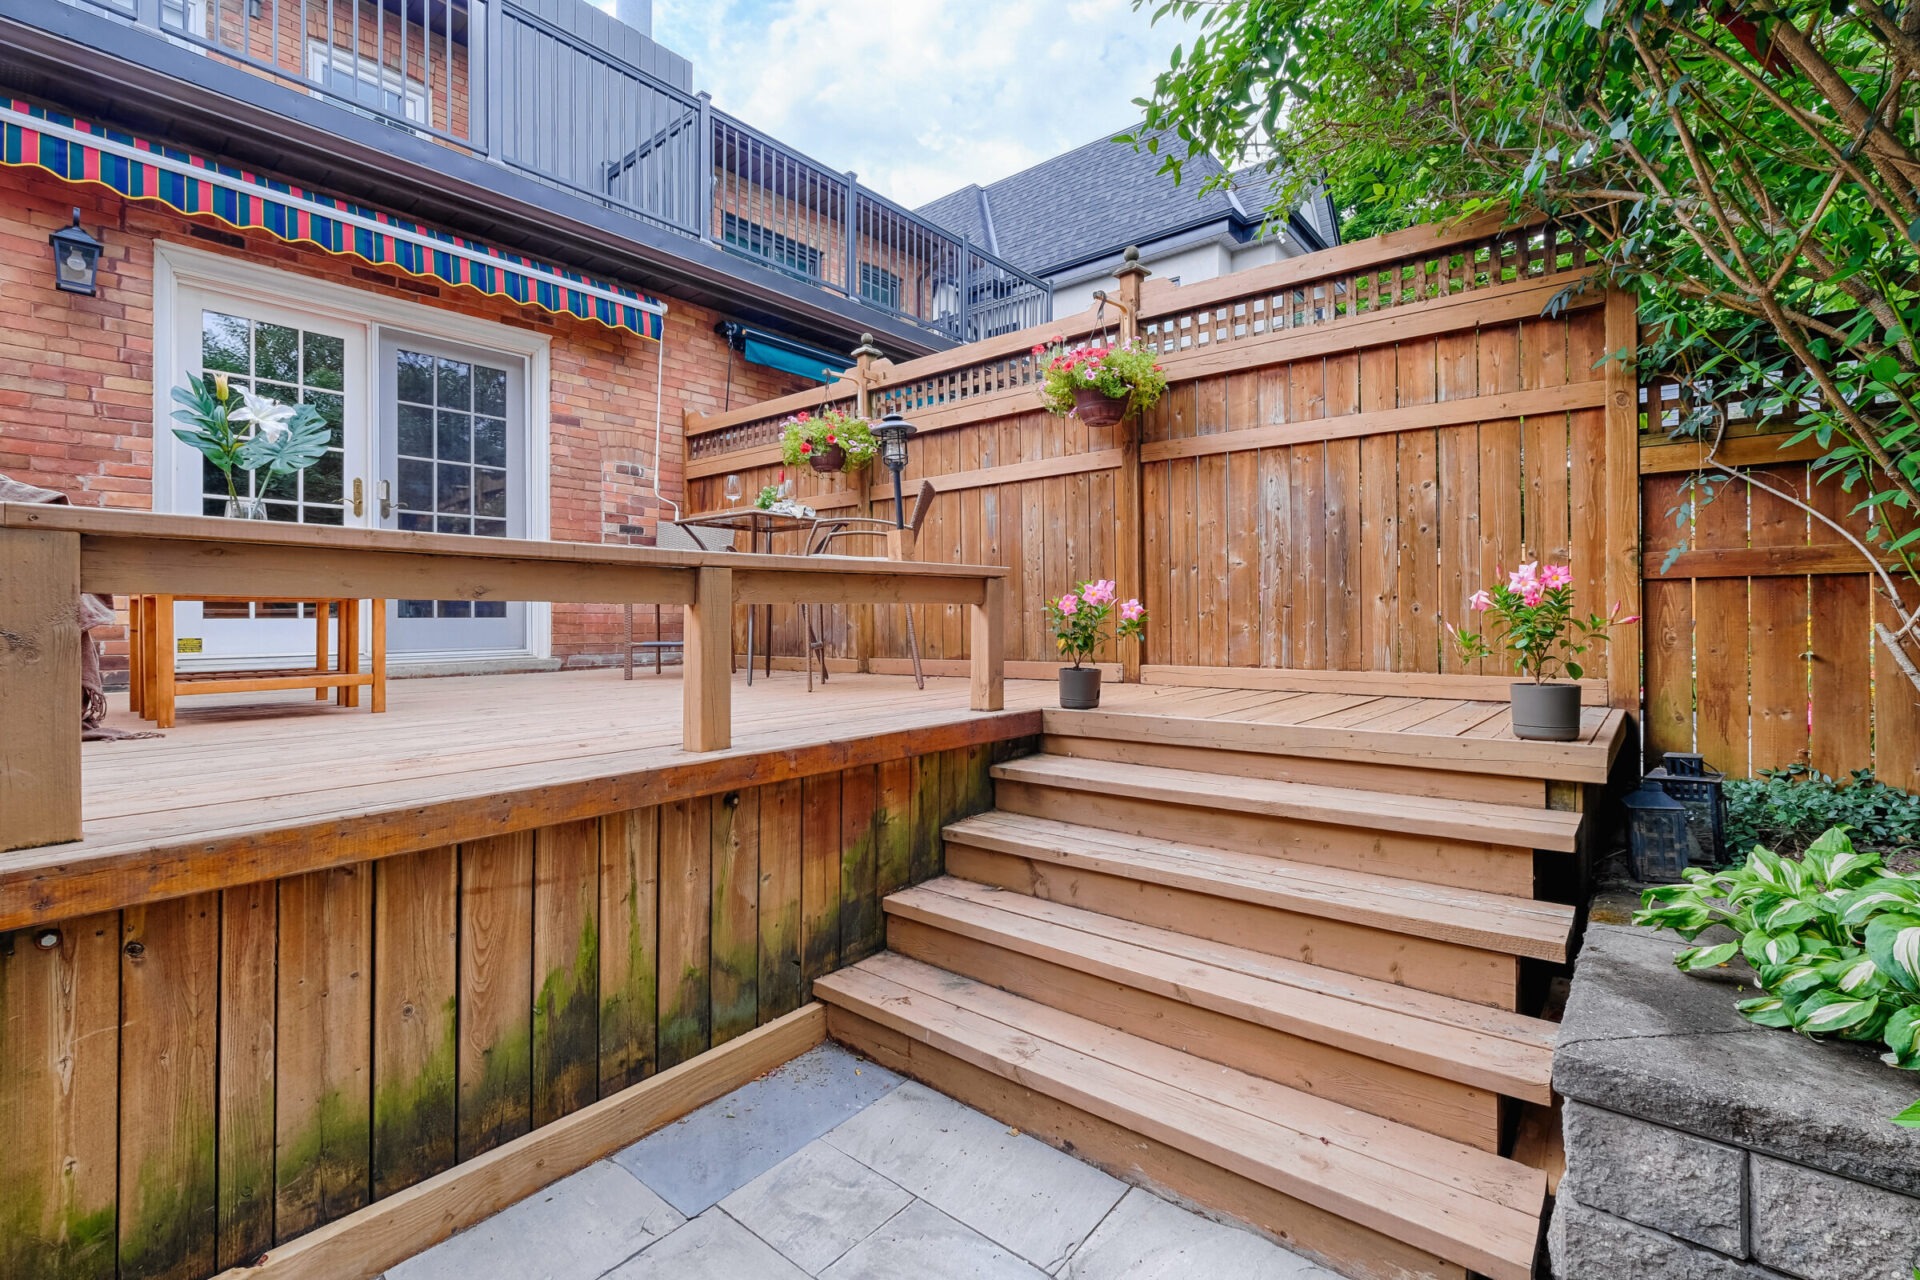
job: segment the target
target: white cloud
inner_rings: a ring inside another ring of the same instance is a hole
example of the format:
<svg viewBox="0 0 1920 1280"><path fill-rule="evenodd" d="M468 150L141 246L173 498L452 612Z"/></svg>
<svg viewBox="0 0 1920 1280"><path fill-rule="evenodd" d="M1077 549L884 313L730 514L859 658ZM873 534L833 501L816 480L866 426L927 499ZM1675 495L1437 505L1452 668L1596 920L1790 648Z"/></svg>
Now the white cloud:
<svg viewBox="0 0 1920 1280"><path fill-rule="evenodd" d="M834 169L856 171L864 184L912 208L971 182L988 183L1128 124L1137 113L1131 99L1144 95L1184 32L1172 18L1156 26L1128 0L1075 0L1047 5L1027 0L654 0L654 38L693 61L695 87L711 91L716 105Z"/></svg>

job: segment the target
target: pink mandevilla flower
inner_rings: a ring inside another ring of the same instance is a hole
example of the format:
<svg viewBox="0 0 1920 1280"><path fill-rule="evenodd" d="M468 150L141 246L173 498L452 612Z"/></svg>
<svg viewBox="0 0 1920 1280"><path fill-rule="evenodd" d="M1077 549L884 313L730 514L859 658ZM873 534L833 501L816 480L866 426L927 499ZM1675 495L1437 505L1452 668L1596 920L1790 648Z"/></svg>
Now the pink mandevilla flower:
<svg viewBox="0 0 1920 1280"><path fill-rule="evenodd" d="M1511 574L1509 580L1509 589L1516 592L1525 592L1537 583L1537 562L1528 562L1520 565L1518 569Z"/></svg>
<svg viewBox="0 0 1920 1280"><path fill-rule="evenodd" d="M1115 583L1110 580L1098 580L1087 585L1083 592L1083 598L1090 605L1108 605L1113 603L1116 594Z"/></svg>
<svg viewBox="0 0 1920 1280"><path fill-rule="evenodd" d="M1558 589L1570 586L1572 581L1572 574L1569 566L1563 565L1549 565L1540 572L1540 581L1549 589Z"/></svg>
<svg viewBox="0 0 1920 1280"><path fill-rule="evenodd" d="M1120 604L1120 612L1123 619L1130 621L1139 619L1144 613L1144 607L1138 599L1130 599Z"/></svg>
<svg viewBox="0 0 1920 1280"><path fill-rule="evenodd" d="M1492 607L1492 598L1488 590L1482 589L1473 593L1468 602L1470 607L1476 611L1486 611Z"/></svg>
<svg viewBox="0 0 1920 1280"><path fill-rule="evenodd" d="M1072 617L1078 613L1080 605L1080 600L1075 594L1069 593L1061 597L1058 606L1058 610L1063 616Z"/></svg>
<svg viewBox="0 0 1920 1280"><path fill-rule="evenodd" d="M1546 588L1538 579L1528 583L1521 592L1523 603L1529 607L1539 606L1544 599Z"/></svg>

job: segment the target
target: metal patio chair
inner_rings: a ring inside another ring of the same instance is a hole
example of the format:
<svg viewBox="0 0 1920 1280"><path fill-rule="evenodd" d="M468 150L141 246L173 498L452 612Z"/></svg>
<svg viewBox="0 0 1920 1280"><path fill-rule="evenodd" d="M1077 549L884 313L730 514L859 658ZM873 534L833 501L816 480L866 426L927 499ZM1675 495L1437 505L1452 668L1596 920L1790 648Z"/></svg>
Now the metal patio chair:
<svg viewBox="0 0 1920 1280"><path fill-rule="evenodd" d="M828 554L833 544L841 538L884 538L899 527L893 521L868 517L842 517L821 520L806 550L807 555ZM806 621L806 662L809 692L813 687L814 658L819 656L821 684L827 682L826 641L822 638L826 605L806 605L801 608ZM905 528L917 536L928 515L937 491L931 481L922 480ZM908 646L917 688L924 689L924 679L914 626L912 606L905 607Z"/></svg>
<svg viewBox="0 0 1920 1280"><path fill-rule="evenodd" d="M655 546L664 549L702 551L735 551L733 535L727 531L662 521L657 525ZM663 605L653 604L655 619L655 640L637 642L634 638L634 606L628 603L625 607L625 641L623 647L623 678L630 681L633 677L633 654L636 649L652 650L656 674L663 672L663 658L665 650L685 648L683 640L662 639Z"/></svg>

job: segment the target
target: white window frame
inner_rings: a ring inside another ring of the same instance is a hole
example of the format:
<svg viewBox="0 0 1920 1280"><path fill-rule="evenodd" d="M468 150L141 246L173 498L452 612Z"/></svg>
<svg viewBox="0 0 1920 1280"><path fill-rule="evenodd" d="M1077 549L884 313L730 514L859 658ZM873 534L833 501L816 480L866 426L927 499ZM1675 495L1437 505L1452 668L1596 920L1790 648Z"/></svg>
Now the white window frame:
<svg viewBox="0 0 1920 1280"><path fill-rule="evenodd" d="M368 369L373 370L383 332L390 329L494 350L522 358L526 364L526 539L551 540L551 460L552 340L547 335L224 256L162 239L155 242L153 422L169 424L173 408L168 380L181 365L182 335L176 330L177 294L183 285L216 291L243 299L297 309L361 327ZM173 470L162 463L167 441L155 441L153 508L198 511L199 493L190 495L194 505L176 491ZM527 642L532 658L548 659L552 648L552 605L546 601L527 603ZM379 378L367 376L355 402L369 431L379 419ZM369 506L378 499L371 492L364 497Z"/></svg>
<svg viewBox="0 0 1920 1280"><path fill-rule="evenodd" d="M356 55L354 49L341 47L320 39L310 39L308 43L307 74L317 93L335 101L344 101L327 88L325 73L329 68L401 98L405 119L425 129L432 129L432 101L426 82L402 76L398 70L372 57ZM362 110L367 109L364 103L350 102L346 104Z"/></svg>

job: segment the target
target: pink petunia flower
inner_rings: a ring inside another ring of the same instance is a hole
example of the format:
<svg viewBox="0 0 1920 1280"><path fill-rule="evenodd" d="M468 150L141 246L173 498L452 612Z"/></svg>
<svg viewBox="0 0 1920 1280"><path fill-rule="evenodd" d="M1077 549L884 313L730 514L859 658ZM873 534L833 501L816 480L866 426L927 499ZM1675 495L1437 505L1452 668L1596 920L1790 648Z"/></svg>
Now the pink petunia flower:
<svg viewBox="0 0 1920 1280"><path fill-rule="evenodd" d="M1066 617L1072 617L1079 611L1080 601L1076 594L1068 593L1061 598L1057 607L1060 613Z"/></svg>
<svg viewBox="0 0 1920 1280"><path fill-rule="evenodd" d="M1492 607L1492 599L1490 594L1486 589L1481 589L1473 594L1468 601L1469 607L1476 611L1486 611Z"/></svg>

